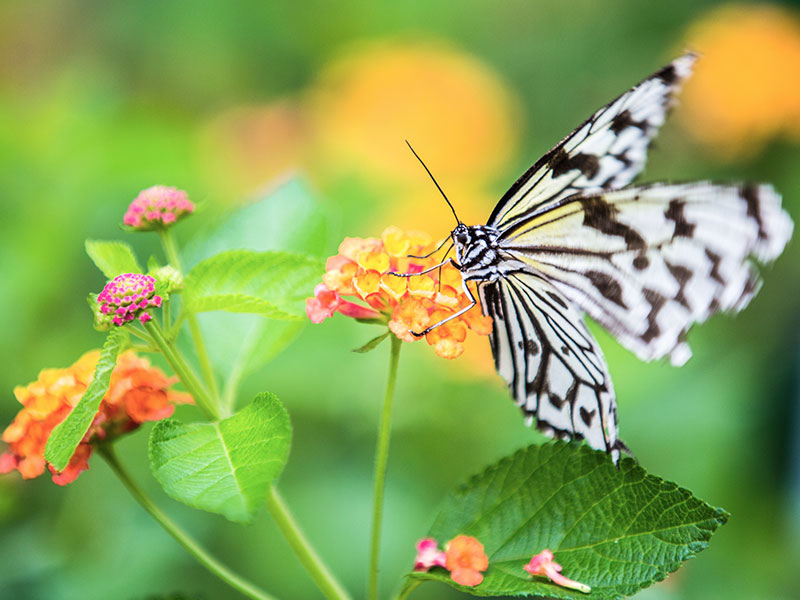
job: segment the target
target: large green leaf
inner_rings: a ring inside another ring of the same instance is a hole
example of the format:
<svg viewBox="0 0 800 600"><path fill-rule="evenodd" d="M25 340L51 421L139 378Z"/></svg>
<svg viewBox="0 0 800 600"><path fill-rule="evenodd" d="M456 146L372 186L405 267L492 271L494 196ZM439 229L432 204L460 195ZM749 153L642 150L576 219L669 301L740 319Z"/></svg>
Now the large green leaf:
<svg viewBox="0 0 800 600"><path fill-rule="evenodd" d="M122 273L143 273L138 263L132 248L126 243L119 241L86 240L85 245L86 252L94 263L107 279L111 279Z"/></svg>
<svg viewBox="0 0 800 600"><path fill-rule="evenodd" d="M221 220L211 228L201 233L187 245L184 253L187 264L192 265L219 252L232 249L246 249L258 251L281 250L296 252L313 256L322 256L327 249L330 234L325 208L321 205L303 180L294 178L276 187L271 187L252 203L243 206Z"/></svg>
<svg viewBox="0 0 800 600"><path fill-rule="evenodd" d="M197 264L187 276L184 286L185 308L191 312L202 312L220 310L231 312L257 313L269 318L281 320L299 320L304 316L303 302L320 278L324 268L320 260L284 252L256 252L245 250L232 250L220 253Z"/></svg>
<svg viewBox="0 0 800 600"><path fill-rule="evenodd" d="M470 480L448 498L428 534L443 543L459 534L473 535L483 543L490 562L483 583L471 589L456 585L441 568L409 576L442 581L481 597L502 595L607 600L627 596L666 577L707 545L712 533L727 520L727 513L694 497L689 491L647 473L630 458L624 458L618 471L606 455L582 445L555 441L541 446L532 446L507 457ZM533 555L546 548L552 550L566 577L592 586L591 594L561 588L540 577L533 581L522 568Z"/></svg>
<svg viewBox="0 0 800 600"><path fill-rule="evenodd" d="M117 356L128 339L122 328L116 327L110 331L102 348L92 381L78 403L72 410L63 422L54 428L47 442L45 450L45 459L57 469L61 471L66 468L79 443L85 435L98 411L102 399L109 387L111 374L116 364Z"/></svg>
<svg viewBox="0 0 800 600"><path fill-rule="evenodd" d="M154 425L149 442L149 455L153 473L168 495L192 507L223 515L232 521L243 522L249 521L264 500L270 483L279 475L287 459L290 444L291 430L288 414L276 396L269 393L261 393L251 403L232 417L216 423L199 423L185 424L171 418Z"/></svg>

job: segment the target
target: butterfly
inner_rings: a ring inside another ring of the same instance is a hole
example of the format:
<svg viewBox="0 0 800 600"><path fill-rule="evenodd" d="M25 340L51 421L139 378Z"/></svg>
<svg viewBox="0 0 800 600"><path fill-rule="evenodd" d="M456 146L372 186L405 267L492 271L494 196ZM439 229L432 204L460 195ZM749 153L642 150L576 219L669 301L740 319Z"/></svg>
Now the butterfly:
<svg viewBox="0 0 800 600"><path fill-rule="evenodd" d="M659 130L683 81L689 76L697 55L686 53L601 108L531 166L500 199L485 225L467 226L460 221L450 201L444 196L458 222L449 237L456 254L433 269L450 262L461 271L470 305L416 335L422 335L469 310L479 302L494 324L490 340L496 368L528 421L553 438L585 440L592 447L609 453L616 464L625 446L619 438L615 393L603 353L583 320L587 314L613 334L620 343L646 362L668 356L674 366L683 364L692 355L685 336L693 323L702 322L718 311L741 311L757 291L761 282L752 258L765 263L778 257L791 236L793 225L773 187L765 184L657 183L626 188L644 167L649 144ZM477 300L466 284L477 282ZM441 193L445 194L422 163Z"/></svg>

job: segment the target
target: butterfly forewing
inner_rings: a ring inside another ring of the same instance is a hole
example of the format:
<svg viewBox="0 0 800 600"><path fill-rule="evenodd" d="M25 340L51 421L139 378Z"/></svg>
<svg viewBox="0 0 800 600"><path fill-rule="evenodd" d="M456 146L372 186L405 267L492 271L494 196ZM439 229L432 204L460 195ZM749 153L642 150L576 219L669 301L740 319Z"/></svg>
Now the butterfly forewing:
<svg viewBox="0 0 800 600"><path fill-rule="evenodd" d="M791 237L792 223L780 207L780 198L769 185L725 186L699 182L675 185L659 184L589 196L581 195L505 233L500 247L550 280L572 302L607 328L618 340L645 361L670 355L674 364L682 364L691 354L684 338L691 324L704 321L716 311L743 309L757 289L758 276L749 256L772 261Z"/></svg>
<svg viewBox="0 0 800 600"><path fill-rule="evenodd" d="M517 404L530 419L536 418L538 428L549 435L565 439L584 438L591 446L610 452L616 461L618 455L616 411L612 385L601 350L587 329L580 314L551 283L541 277L525 272L516 272L491 282L482 283L479 288L484 313L492 317L494 324L491 342L497 370L506 381Z"/></svg>
<svg viewBox="0 0 800 600"><path fill-rule="evenodd" d="M489 218L488 225L501 229L511 226L535 213L546 205L579 192L588 192L619 188L629 184L644 167L648 146L664 121L674 94L688 75L697 57L693 54L686 54L661 69L601 109L536 162L503 196Z"/></svg>

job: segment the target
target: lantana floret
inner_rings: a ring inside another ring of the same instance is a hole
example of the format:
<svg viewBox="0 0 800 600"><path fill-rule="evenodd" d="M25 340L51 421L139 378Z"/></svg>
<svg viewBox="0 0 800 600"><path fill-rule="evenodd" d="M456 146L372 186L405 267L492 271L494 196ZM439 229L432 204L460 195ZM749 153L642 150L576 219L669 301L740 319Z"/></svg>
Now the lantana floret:
<svg viewBox="0 0 800 600"><path fill-rule="evenodd" d="M450 572L452 580L461 585L471 587L479 585L483 580L483 573L488 567L488 558L484 551L484 546L474 536L458 535L448 543L445 550L446 560L446 567Z"/></svg>
<svg viewBox="0 0 800 600"><path fill-rule="evenodd" d="M157 185L141 191L128 207L123 219L124 224L129 226L136 230L145 231L166 227L194 212L195 206L189 199L185 191L172 187Z"/></svg>
<svg viewBox="0 0 800 600"><path fill-rule="evenodd" d="M427 571L435 566L445 567L446 563L446 556L444 552L439 549L437 540L431 538L425 538L417 542L416 548L417 552L415 558L414 571Z"/></svg>
<svg viewBox="0 0 800 600"><path fill-rule="evenodd" d="M591 592L590 586L584 584L570 579L561 574L562 566L555 562L553 553L549 549L545 549L541 552L533 556L529 563L522 568L532 576L543 576L547 577L554 583L563 587L576 590L587 594Z"/></svg>

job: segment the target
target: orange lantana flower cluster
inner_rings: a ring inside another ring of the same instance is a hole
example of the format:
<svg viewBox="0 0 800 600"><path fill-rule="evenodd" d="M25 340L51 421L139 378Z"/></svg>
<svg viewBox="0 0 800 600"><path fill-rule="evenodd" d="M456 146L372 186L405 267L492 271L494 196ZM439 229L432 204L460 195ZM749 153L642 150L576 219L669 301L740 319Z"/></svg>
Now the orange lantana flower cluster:
<svg viewBox="0 0 800 600"><path fill-rule="evenodd" d="M190 395L168 389L177 379L167 377L160 369L151 366L149 361L130 351L121 354L111 375L110 386L90 427L64 471L60 473L46 463L44 456L46 443L53 429L62 422L84 394L93 377L100 353L97 349L84 354L73 366L62 369L44 369L37 380L25 386L15 387L14 394L23 407L2 435L2 440L8 444L8 451L0 455L0 474L16 470L26 479L38 477L49 466L54 482L60 485L70 483L84 470L88 469L88 459L92 451L92 443L128 432L136 428L143 422L164 419L172 414L175 403L192 402Z"/></svg>
<svg viewBox="0 0 800 600"><path fill-rule="evenodd" d="M314 297L307 300L306 311L312 322L318 323L338 312L352 317L386 319L389 329L399 338L408 342L418 339L412 332L421 332L467 306L470 301L463 288L463 281L460 271L449 263L428 273L403 278L390 273L420 273L440 262L442 257L414 258L426 255L434 248L430 235L418 232L407 232L390 226L383 233L381 238L346 238L339 247L339 254L328 259L322 284L317 286ZM439 356L450 359L460 356L464 350L463 344L470 329L481 335L488 335L492 329L491 318L483 315L477 304L473 309L426 334L425 338ZM345 300L345 296L354 297L367 305Z"/></svg>

